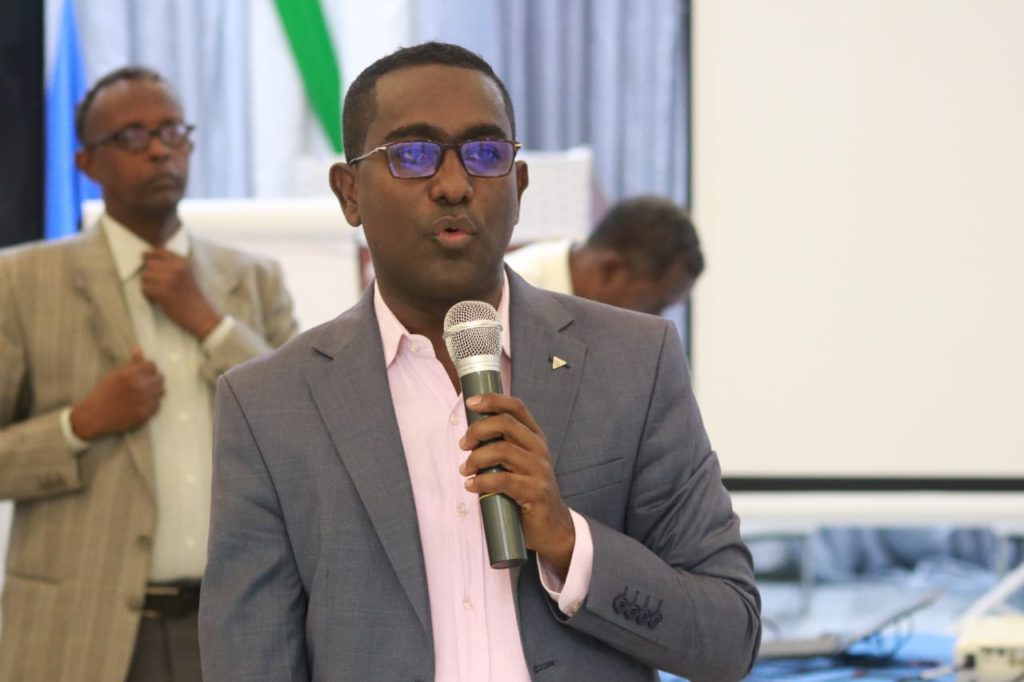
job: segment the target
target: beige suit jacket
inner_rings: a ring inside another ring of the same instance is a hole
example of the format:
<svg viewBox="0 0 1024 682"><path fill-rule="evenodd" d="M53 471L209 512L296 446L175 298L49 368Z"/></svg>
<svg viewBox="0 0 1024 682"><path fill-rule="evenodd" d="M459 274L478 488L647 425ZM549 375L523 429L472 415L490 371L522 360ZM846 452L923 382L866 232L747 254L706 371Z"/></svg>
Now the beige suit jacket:
<svg viewBox="0 0 1024 682"><path fill-rule="evenodd" d="M104 233L96 228L67 240L29 245L0 252L0 498L15 500L2 606L2 634L0 638L0 681L108 681L125 679L130 662L150 568L152 536L156 521L152 453L146 425L124 434L97 439L84 453L70 455L59 426L59 412L86 396L105 373L130 359L135 334ZM232 315L237 322L228 340L206 359L201 372L210 383L226 369L283 343L297 331L291 304L277 264L193 238L191 260L201 286L221 312Z"/></svg>

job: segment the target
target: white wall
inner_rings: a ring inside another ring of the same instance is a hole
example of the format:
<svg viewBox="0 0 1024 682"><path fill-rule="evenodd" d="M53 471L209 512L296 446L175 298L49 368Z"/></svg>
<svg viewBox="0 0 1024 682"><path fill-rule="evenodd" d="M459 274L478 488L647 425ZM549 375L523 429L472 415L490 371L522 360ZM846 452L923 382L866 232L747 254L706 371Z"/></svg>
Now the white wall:
<svg viewBox="0 0 1024 682"><path fill-rule="evenodd" d="M1003 476L1024 477L1024 269L1019 262L1024 249L1024 3L1011 0L775 0L694 0L694 210L710 265L695 292L693 360L698 396L726 475Z"/></svg>

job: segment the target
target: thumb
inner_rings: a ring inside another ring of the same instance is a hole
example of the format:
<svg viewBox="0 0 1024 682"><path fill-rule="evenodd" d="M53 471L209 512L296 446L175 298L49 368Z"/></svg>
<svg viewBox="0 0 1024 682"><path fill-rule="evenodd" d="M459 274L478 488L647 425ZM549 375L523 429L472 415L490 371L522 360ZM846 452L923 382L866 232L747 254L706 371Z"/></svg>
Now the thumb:
<svg viewBox="0 0 1024 682"><path fill-rule="evenodd" d="M145 361L145 357L143 352L140 346L134 345L132 348L132 354L130 362L133 363L139 363Z"/></svg>

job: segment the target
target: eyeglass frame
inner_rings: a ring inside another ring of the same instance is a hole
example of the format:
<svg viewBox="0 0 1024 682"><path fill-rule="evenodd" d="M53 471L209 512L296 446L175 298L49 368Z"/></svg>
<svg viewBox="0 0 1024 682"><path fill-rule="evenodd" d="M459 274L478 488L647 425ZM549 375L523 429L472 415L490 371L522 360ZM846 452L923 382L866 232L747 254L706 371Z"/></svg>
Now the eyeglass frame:
<svg viewBox="0 0 1024 682"><path fill-rule="evenodd" d="M118 147L128 152L141 152L148 148L154 137L160 139L163 144L172 149L179 149L191 141L190 136L197 126L182 122L168 122L160 125L155 128L147 128L141 125L134 124L123 127L97 140L83 145L85 150L91 150L104 144L113 143ZM130 130L138 130L149 134L142 146L136 148L128 145L121 141L123 134ZM166 140L163 136L163 131L182 127L184 131L180 143L176 144Z"/></svg>
<svg viewBox="0 0 1024 682"><path fill-rule="evenodd" d="M400 144L417 143L428 143L440 147L441 153L433 172L429 175L405 177L396 175L392 167L390 158L386 158L389 174L396 179L410 180L427 179L435 176L443 163L445 153L449 148L457 151L457 157L468 175L474 177L491 178L506 177L515 166L516 155L523 147L522 143L513 140L501 139L483 138L481 139L470 139L455 143L444 143L433 140L398 140L381 145L347 162L351 166L362 161L379 152L388 150L392 147ZM479 175L470 171L461 155L461 149L463 145L482 142L498 142L512 144L512 157L508 170L499 175Z"/></svg>

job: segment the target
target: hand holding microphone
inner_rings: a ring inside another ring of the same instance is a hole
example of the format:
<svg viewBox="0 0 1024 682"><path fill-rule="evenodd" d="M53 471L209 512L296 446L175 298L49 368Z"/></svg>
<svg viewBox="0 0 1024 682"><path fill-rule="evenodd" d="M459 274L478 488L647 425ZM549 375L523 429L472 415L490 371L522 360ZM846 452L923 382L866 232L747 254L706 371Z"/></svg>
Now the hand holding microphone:
<svg viewBox="0 0 1024 682"><path fill-rule="evenodd" d="M452 307L445 319L445 341L461 381L469 425L460 447L472 451L460 471L467 476L467 489L479 494L486 538L492 568L514 567L526 560L526 546L542 556L564 578L575 542L574 529L567 505L561 498L551 464L545 436L521 400L502 394L500 370L502 328L495 309L485 302L465 301Z"/></svg>

